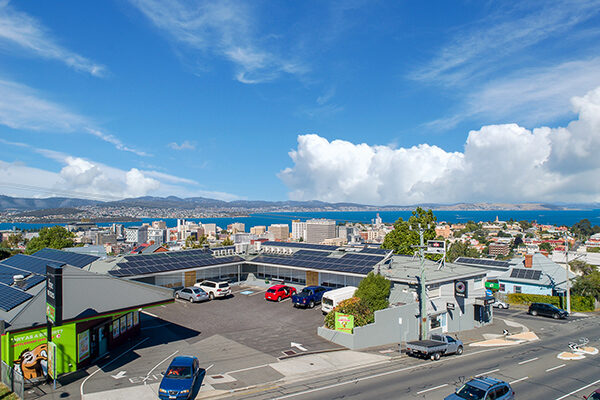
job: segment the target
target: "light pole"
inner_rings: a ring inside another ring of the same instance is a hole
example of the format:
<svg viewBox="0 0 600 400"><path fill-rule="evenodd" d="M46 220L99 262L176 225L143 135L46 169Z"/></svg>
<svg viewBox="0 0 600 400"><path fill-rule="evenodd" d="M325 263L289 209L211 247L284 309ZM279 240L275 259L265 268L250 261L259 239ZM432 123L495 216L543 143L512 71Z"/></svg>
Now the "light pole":
<svg viewBox="0 0 600 400"><path fill-rule="evenodd" d="M570 314L571 312L570 289L570 282L569 277L570 267L568 261L568 236L569 235L565 234L565 259L566 281L566 308L568 313Z"/></svg>

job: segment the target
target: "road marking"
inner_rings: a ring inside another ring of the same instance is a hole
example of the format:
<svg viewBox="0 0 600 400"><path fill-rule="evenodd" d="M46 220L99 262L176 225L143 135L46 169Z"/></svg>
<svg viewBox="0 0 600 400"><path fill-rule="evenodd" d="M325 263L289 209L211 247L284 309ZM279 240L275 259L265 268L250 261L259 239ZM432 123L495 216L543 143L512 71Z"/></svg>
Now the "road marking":
<svg viewBox="0 0 600 400"><path fill-rule="evenodd" d="M205 371L206 372L211 369L214 365L215 364L212 364L206 368Z"/></svg>
<svg viewBox="0 0 600 400"><path fill-rule="evenodd" d="M154 366L148 373L144 379L143 382L145 386L146 384L146 380L147 382L148 378L157 367L170 358L179 352L179 350L177 350Z"/></svg>
<svg viewBox="0 0 600 400"><path fill-rule="evenodd" d="M291 299L289 297L281 301L279 302L281 303L285 302Z"/></svg>
<svg viewBox="0 0 600 400"><path fill-rule="evenodd" d="M263 290L262 290L248 295L248 297L254 296L258 294L260 294L266 292L267 289Z"/></svg>
<svg viewBox="0 0 600 400"><path fill-rule="evenodd" d="M529 378L529 376L528 378L527 376L513 381L508 383L512 384L511 385L525 380Z"/></svg>
<svg viewBox="0 0 600 400"><path fill-rule="evenodd" d="M146 341L150 339L151 338L147 337L142 340L127 350L111 360L102 366L103 367L98 367L98 369L85 378L81 384L80 389L80 395L82 399L83 400L84 396L84 392L83 389L84 385L88 379L89 379L98 372L112 363L118 359Z"/></svg>
<svg viewBox="0 0 600 400"><path fill-rule="evenodd" d="M598 380L594 382L569 393L561 397L556 399L557 400L561 400L566 398L576 393L586 389L599 383L600 383L600 380Z"/></svg>
<svg viewBox="0 0 600 400"><path fill-rule="evenodd" d="M321 387L302 391L278 397L273 400L280 400L316 392L333 388L353 383L355 384L359 382L394 374L419 368L423 368L431 364L427 363L425 364L420 364L381 373L360 378L357 378ZM496 348L491 348L462 355L461 358L465 358L497 350ZM442 365L453 359L447 358L436 362L437 365Z"/></svg>
<svg viewBox="0 0 600 400"><path fill-rule="evenodd" d="M121 371L115 375L112 375L110 376L117 380L125 377L126 371L122 371L124 370Z"/></svg>
<svg viewBox="0 0 600 400"><path fill-rule="evenodd" d="M230 375L236 373L250 370L255 369L261 368L267 366L269 366L269 364L262 364L264 365L255 366L237 370L231 371L225 373L226 375Z"/></svg>
<svg viewBox="0 0 600 400"><path fill-rule="evenodd" d="M518 364L521 365L534 361L539 359L540 358L537 357L527 360L519 362Z"/></svg>
<svg viewBox="0 0 600 400"><path fill-rule="evenodd" d="M549 372L563 367L567 365L566 364L562 364L548 369L546 369L546 372Z"/></svg>
<svg viewBox="0 0 600 400"><path fill-rule="evenodd" d="M307 349L303 347L300 343L291 342L290 347L295 347L302 351L307 351Z"/></svg>
<svg viewBox="0 0 600 400"><path fill-rule="evenodd" d="M492 373L497 372L500 370L498 369L493 369L495 370L491 370L486 372L481 373L480 375L487 375Z"/></svg>
<svg viewBox="0 0 600 400"><path fill-rule="evenodd" d="M159 318L159 317L147 311L142 311L142 313L155 318Z"/></svg>
<svg viewBox="0 0 600 400"><path fill-rule="evenodd" d="M417 392L418 395L424 393L435 390L448 386L448 384L443 384L441 385L427 389Z"/></svg>

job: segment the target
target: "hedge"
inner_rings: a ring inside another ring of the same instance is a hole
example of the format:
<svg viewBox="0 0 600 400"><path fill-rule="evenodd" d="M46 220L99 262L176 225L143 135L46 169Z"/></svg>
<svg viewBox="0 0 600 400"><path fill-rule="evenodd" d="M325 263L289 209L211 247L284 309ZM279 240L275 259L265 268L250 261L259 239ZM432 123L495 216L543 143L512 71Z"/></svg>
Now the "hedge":
<svg viewBox="0 0 600 400"><path fill-rule="evenodd" d="M552 304L561 308L566 308L566 299L562 296L551 296L530 294L518 293L508 294L508 302L514 304L525 304L527 305L535 302ZM595 299L591 296L571 296L571 310L580 312L589 311L595 311Z"/></svg>

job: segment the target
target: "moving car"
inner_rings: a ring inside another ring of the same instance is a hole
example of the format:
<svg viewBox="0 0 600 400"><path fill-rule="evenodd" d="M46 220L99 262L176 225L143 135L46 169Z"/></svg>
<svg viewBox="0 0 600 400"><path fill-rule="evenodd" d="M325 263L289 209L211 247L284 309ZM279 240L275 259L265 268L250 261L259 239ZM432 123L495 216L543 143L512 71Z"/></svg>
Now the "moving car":
<svg viewBox="0 0 600 400"><path fill-rule="evenodd" d="M600 400L600 389L598 389L594 391L594 392L587 396L584 396L584 399L591 400Z"/></svg>
<svg viewBox="0 0 600 400"><path fill-rule="evenodd" d="M279 285L275 285L270 287L265 293L265 300L279 301L278 302L282 300L290 297L296 293L296 288L281 284Z"/></svg>
<svg viewBox="0 0 600 400"><path fill-rule="evenodd" d="M324 293L331 289L320 286L307 286L299 293L292 296L292 300L294 307L298 307L313 308L316 304L321 303Z"/></svg>
<svg viewBox="0 0 600 400"><path fill-rule="evenodd" d="M198 287L187 287L182 289L175 292L175 298L185 300L192 302L200 302L209 300L209 295L202 289Z"/></svg>
<svg viewBox="0 0 600 400"><path fill-rule="evenodd" d="M332 290L325 293L322 298L322 306L321 308L324 315L332 311L341 301L346 300L353 297L355 292L356 292L357 288L352 286L348 286L337 289Z"/></svg>
<svg viewBox="0 0 600 400"><path fill-rule="evenodd" d="M198 287L202 289L207 292L211 300L218 297L225 297L232 293L228 281L222 281L218 282L214 281L206 280L195 284L194 287Z"/></svg>
<svg viewBox="0 0 600 400"><path fill-rule="evenodd" d="M440 359L442 355L455 354L460 356L463 352L463 342L448 335L441 335L433 334L429 340L423 340L407 342L406 345L406 354L412 356L424 358L431 358L431 360L436 361Z"/></svg>
<svg viewBox="0 0 600 400"><path fill-rule="evenodd" d="M198 359L192 356L177 356L172 361L164 375L159 387L159 399L174 399L178 400L183 399L191 399L193 395L194 389L198 378L201 374L201 370Z"/></svg>
<svg viewBox="0 0 600 400"><path fill-rule="evenodd" d="M563 319L567 318L569 314L568 312L557 307L551 304L543 303L532 303L529 307L528 313L533 316L539 315L544 316L551 317L555 319Z"/></svg>
<svg viewBox="0 0 600 400"><path fill-rule="evenodd" d="M509 308L509 304L503 301L496 299L494 303L491 305L495 308L503 309L507 309Z"/></svg>
<svg viewBox="0 0 600 400"><path fill-rule="evenodd" d="M509 383L490 377L477 377L468 381L453 394L444 398L444 400L461 400L465 399L470 400L486 400L490 399L501 400L514 400L514 396L515 394Z"/></svg>

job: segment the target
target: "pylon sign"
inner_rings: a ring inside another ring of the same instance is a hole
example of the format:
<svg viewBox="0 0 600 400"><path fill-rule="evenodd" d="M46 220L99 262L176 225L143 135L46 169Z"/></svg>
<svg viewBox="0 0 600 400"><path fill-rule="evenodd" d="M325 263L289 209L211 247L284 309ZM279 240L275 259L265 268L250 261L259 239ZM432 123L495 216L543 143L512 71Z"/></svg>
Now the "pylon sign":
<svg viewBox="0 0 600 400"><path fill-rule="evenodd" d="M426 253L433 254L444 254L446 250L445 249L446 245L445 241L429 240L427 242L427 246Z"/></svg>

